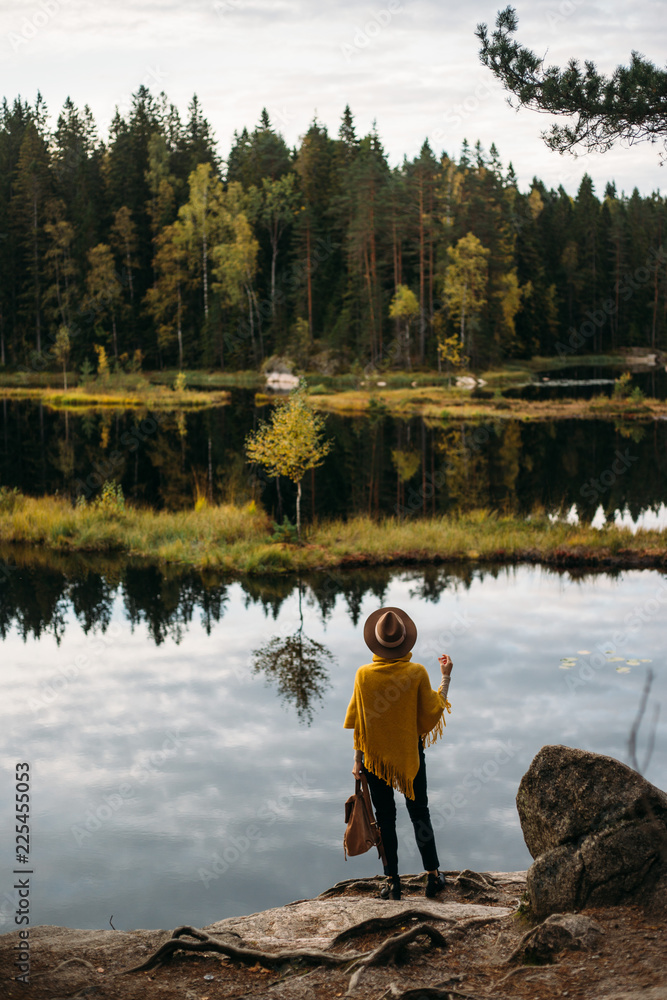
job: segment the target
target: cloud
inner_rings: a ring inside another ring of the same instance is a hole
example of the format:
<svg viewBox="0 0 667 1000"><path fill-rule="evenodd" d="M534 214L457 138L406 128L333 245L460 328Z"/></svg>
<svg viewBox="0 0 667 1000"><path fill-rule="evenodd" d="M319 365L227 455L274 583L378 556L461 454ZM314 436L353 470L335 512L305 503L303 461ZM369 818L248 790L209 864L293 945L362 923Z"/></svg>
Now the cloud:
<svg viewBox="0 0 667 1000"><path fill-rule="evenodd" d="M32 96L40 89L50 107L58 108L69 94L79 106L89 102L104 134L117 103L126 112L133 92L145 82L155 94L163 89L182 112L195 91L219 139L221 155L228 153L234 129L255 125L262 107L267 105L289 144L297 144L315 113L335 136L345 104L351 104L360 133L368 132L374 119L392 164L416 154L427 136L436 150L457 156L463 136L488 148L495 141L506 164L510 156L523 190L536 173L546 184L575 194L584 172L590 172L601 195L608 179L629 193L636 184L645 195L665 184L656 147L649 144L576 158L550 153L539 136L552 119L530 111L515 112L507 105L505 92L479 61L475 27L481 20L493 27L499 4L463 5L432 0L380 0L376 2L287 0L143 0L115 5L84 0L42 0L56 5L52 14L13 49L8 37L34 21L39 7L0 6L0 35L14 92ZM552 63L564 65L568 58L591 58L607 73L637 50L662 65L667 44L667 26L660 3L644 0L629 8L621 4L575 0L541 0L518 6L518 38Z"/></svg>

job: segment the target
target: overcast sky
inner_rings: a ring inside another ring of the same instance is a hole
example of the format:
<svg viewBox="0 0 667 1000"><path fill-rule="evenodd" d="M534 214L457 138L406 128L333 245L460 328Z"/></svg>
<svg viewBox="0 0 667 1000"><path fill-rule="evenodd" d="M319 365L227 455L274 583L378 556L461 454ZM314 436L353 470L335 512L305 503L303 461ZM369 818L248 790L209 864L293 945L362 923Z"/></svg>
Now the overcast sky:
<svg viewBox="0 0 667 1000"><path fill-rule="evenodd" d="M462 4L456 0L128 0L112 3L95 0L0 0L0 75L4 97L32 99L40 89L54 118L68 94L78 106L91 105L103 139L116 105L126 112L131 94L144 82L155 94L163 90L184 114L194 91L214 129L222 156L228 154L234 130L255 124L264 105L289 144L296 144L315 114L335 136L345 104L351 105L359 135L370 130L374 118L392 165L416 154L427 136L435 152L458 156L463 137L488 147L494 140L505 165L511 159L523 190L535 174L549 186L562 185L574 194L584 172L591 174L600 197L609 178L629 194L636 185L644 195L666 186L665 169L659 167L659 147L644 143L630 149L620 147L604 155L561 156L548 150L539 136L550 118L525 110L518 113L508 107L504 91L479 61L475 27L480 20L492 25L503 0ZM592 58L604 72L627 60L633 48L664 67L667 35L665 5L657 0L636 0L632 7L617 0L516 0L520 40L561 66L569 57Z"/></svg>

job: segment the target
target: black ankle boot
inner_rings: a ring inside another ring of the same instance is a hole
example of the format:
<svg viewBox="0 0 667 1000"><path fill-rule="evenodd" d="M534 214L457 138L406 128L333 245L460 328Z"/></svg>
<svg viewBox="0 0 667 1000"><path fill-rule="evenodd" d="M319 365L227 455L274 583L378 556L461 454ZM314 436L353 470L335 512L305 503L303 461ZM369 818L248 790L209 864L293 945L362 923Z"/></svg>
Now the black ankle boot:
<svg viewBox="0 0 667 1000"><path fill-rule="evenodd" d="M386 899L390 898L396 900L401 900L401 890L400 875L388 876L386 883L382 887L380 891L381 898Z"/></svg>
<svg viewBox="0 0 667 1000"><path fill-rule="evenodd" d="M446 887L446 880L444 874L438 870L435 874L428 873L427 880L427 884L425 890L426 897L430 898L434 897Z"/></svg>

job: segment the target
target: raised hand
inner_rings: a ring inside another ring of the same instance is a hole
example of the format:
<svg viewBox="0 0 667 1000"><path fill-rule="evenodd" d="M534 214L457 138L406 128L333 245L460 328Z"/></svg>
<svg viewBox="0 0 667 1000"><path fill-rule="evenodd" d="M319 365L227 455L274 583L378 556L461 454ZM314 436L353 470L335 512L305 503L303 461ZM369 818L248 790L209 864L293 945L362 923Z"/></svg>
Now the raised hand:
<svg viewBox="0 0 667 1000"><path fill-rule="evenodd" d="M450 656L447 654L442 654L438 659L443 677L450 677L453 666L453 663Z"/></svg>

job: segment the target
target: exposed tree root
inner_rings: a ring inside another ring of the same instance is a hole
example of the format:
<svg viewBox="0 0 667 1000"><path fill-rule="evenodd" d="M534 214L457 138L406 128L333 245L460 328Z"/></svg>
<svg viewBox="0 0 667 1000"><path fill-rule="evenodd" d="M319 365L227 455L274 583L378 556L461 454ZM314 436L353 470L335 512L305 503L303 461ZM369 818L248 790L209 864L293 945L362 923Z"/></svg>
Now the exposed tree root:
<svg viewBox="0 0 667 1000"><path fill-rule="evenodd" d="M367 969L371 966L385 964L402 948L416 938L426 934L436 946L446 946L447 942L440 932L428 924L419 924L406 931L389 938L370 952L346 952L339 954L332 951L293 949L272 952L246 947L227 941L218 941L206 932L187 926L178 927L169 939L165 942L142 964L125 970L124 974L147 971L163 964L178 950L196 953L211 952L224 955L232 960L252 964L258 963L264 967L271 968L293 961L298 961L332 967L352 964L351 968ZM184 935L196 940L182 940ZM405 914L401 914L401 919L405 920Z"/></svg>
<svg viewBox="0 0 667 1000"><path fill-rule="evenodd" d="M382 999L393 1000L477 1000L479 999L469 994L458 991L447 986L447 980L443 983L438 985L413 988L401 993L394 985L390 989L391 991L386 993Z"/></svg>
<svg viewBox="0 0 667 1000"><path fill-rule="evenodd" d="M598 936L603 932L603 928L595 921L580 914L569 914L552 914L541 923L524 934L519 943L506 960L508 964L522 962L537 965L552 963L555 955L566 949L586 949L596 945Z"/></svg>
<svg viewBox="0 0 667 1000"><path fill-rule="evenodd" d="M459 872L454 881L461 886L473 888L479 890L487 890L496 886L495 880L484 874L467 869Z"/></svg>
<svg viewBox="0 0 667 1000"><path fill-rule="evenodd" d="M448 943L452 943L469 931L503 919L503 915L490 915L487 916L471 918L468 920L460 922L446 932L446 938Z"/></svg>
<svg viewBox="0 0 667 1000"><path fill-rule="evenodd" d="M394 957L398 951L418 937L426 935L436 947L447 947L448 941L442 933L430 925L422 923L411 928L402 933L393 936L384 941L377 947L370 952L362 955L354 960L351 968L367 968L371 966L384 964Z"/></svg>
<svg viewBox="0 0 667 1000"><path fill-rule="evenodd" d="M373 950L352 963L350 971L354 970L349 982L348 990L345 996L350 996L357 986L363 973L373 966L386 964L392 958L404 947L420 936L426 935L436 947L447 947L447 942L443 934L428 924L420 924L400 934L395 935L383 942Z"/></svg>
<svg viewBox="0 0 667 1000"><path fill-rule="evenodd" d="M367 969L374 965L384 964L404 946L414 939L422 934L428 934L434 946L446 948L470 930L503 919L501 915L485 917L472 918L459 924L448 930L444 934L427 924L421 924L389 939L364 957L353 962L350 971L354 970L351 978L346 996L350 996L359 983L360 978ZM466 998L464 994L450 991L441 993L442 997L459 997ZM421 994L417 990L416 997Z"/></svg>
<svg viewBox="0 0 667 1000"><path fill-rule="evenodd" d="M498 885L492 876L467 869L459 871L454 869L442 872L447 878L450 886L462 890L466 896L474 894L493 892L498 890ZM340 881L330 888L319 894L318 899L325 899L348 893L355 890L362 893L370 893L379 889L385 880L383 876L374 876L362 879L351 879ZM419 889L425 884L425 873L417 876L403 876L401 880L404 888Z"/></svg>
<svg viewBox="0 0 667 1000"><path fill-rule="evenodd" d="M53 975L55 974L69 964L76 963L83 965L90 969L94 969L94 966L88 961L82 958L77 957L73 957L60 962L54 969L50 969L35 973L31 973L31 980L46 975Z"/></svg>
<svg viewBox="0 0 667 1000"><path fill-rule="evenodd" d="M368 919L346 929L337 935L327 950L290 949L274 951L246 947L237 932L218 932L215 937L207 932L190 926L180 926L173 931L171 936L143 963L126 970L123 974L147 971L162 965L178 951L221 954L231 960L247 964L257 964L272 969L290 962L298 962L328 967L348 966L348 971L352 973L347 996L355 988L362 974L371 967L385 964L391 960L406 946L418 938L426 936L432 946L445 948L471 930L501 919L500 915L473 918L451 927L444 934L429 923L421 922L403 932L387 938L369 952L349 951L337 953L330 949L350 938L368 932L385 930L407 920L452 920L448 917L439 917L425 910L411 909L381 917ZM215 940L223 936L227 940Z"/></svg>
<svg viewBox="0 0 667 1000"><path fill-rule="evenodd" d="M148 970L161 965L177 951L202 952L214 952L243 963L257 963L269 969L291 961L299 961L330 966L344 965L364 955L358 952L339 954L327 951L299 949L295 949L272 952L249 948L226 941L217 941L208 933L189 926L184 926L176 929L170 938L159 947L156 952L140 965L124 971L126 974ZM194 937L195 941L180 940L183 935Z"/></svg>
<svg viewBox="0 0 667 1000"><path fill-rule="evenodd" d="M351 926L342 931L332 940L331 945L334 946L354 937L373 931L387 929L411 920L435 920L453 922L454 918L443 916L437 916L429 911L417 909L410 909L394 913L388 916L371 918Z"/></svg>
<svg viewBox="0 0 667 1000"><path fill-rule="evenodd" d="M345 880L337 883L333 886L318 895L316 899L326 899L343 894L350 890L355 889L361 892L368 893L378 890L385 881L384 876L375 876L370 878Z"/></svg>

